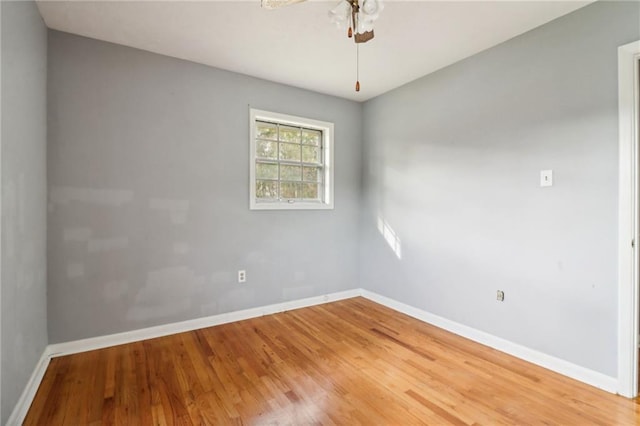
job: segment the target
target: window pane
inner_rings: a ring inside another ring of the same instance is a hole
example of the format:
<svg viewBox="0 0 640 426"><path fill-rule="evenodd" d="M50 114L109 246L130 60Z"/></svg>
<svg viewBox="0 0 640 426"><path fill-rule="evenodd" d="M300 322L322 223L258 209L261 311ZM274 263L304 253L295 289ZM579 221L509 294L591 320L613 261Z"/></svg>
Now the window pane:
<svg viewBox="0 0 640 426"><path fill-rule="evenodd" d="M320 145L320 144L322 133L321 131L312 130L308 129L303 129L302 132L302 143L304 144L317 145L315 146Z"/></svg>
<svg viewBox="0 0 640 426"><path fill-rule="evenodd" d="M280 179L285 180L293 180L300 181L302 176L301 173L301 166L283 165L281 167L281 172Z"/></svg>
<svg viewBox="0 0 640 426"><path fill-rule="evenodd" d="M259 110L250 108L250 117L252 121L250 132L253 137L249 142L251 149L249 162L252 192L249 204L251 210L268 210L272 209L291 210L316 209L320 210L333 209L333 180L334 166L325 162L332 160L334 143L334 124L316 120Z"/></svg>
<svg viewBox="0 0 640 426"><path fill-rule="evenodd" d="M262 158L277 159L277 143L275 142L258 140L256 143L256 156Z"/></svg>
<svg viewBox="0 0 640 426"><path fill-rule="evenodd" d="M280 159L287 160L300 161L301 156L300 147L302 146L295 144L290 144L280 143Z"/></svg>
<svg viewBox="0 0 640 426"><path fill-rule="evenodd" d="M282 182L281 185L281 198L285 199L296 198L300 198L301 191L300 190L300 183Z"/></svg>
<svg viewBox="0 0 640 426"><path fill-rule="evenodd" d="M305 181L309 181L316 182L320 181L320 172L321 168L319 167L306 167L306 165L303 169L303 180Z"/></svg>
<svg viewBox="0 0 640 426"><path fill-rule="evenodd" d="M278 165L270 163L262 163L256 162L256 177L259 179L278 179Z"/></svg>
<svg viewBox="0 0 640 426"><path fill-rule="evenodd" d="M319 153L320 151L318 147L308 146L303 146L302 149L302 161L304 162L315 163L319 163Z"/></svg>
<svg viewBox="0 0 640 426"><path fill-rule="evenodd" d="M264 139L277 140L277 128L276 124L263 122L256 122L257 132L257 138Z"/></svg>
<svg viewBox="0 0 640 426"><path fill-rule="evenodd" d="M281 125L280 127L279 140L282 142L287 142L300 143L300 136L301 130L300 128L292 127Z"/></svg>
<svg viewBox="0 0 640 426"><path fill-rule="evenodd" d="M303 185L302 183L302 198L309 199L319 199L319 185L317 184L304 183Z"/></svg>
<svg viewBox="0 0 640 426"><path fill-rule="evenodd" d="M256 197L262 199L278 199L278 185L277 181L268 181L256 180Z"/></svg>

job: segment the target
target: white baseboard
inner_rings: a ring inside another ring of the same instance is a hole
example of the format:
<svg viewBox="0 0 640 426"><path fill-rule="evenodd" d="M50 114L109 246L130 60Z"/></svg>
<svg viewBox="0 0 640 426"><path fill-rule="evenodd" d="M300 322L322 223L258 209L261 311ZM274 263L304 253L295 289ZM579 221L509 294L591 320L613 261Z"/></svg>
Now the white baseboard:
<svg viewBox="0 0 640 426"><path fill-rule="evenodd" d="M355 297L361 294L360 288L318 296L285 302L254 308L226 313L190 320L109 335L49 345L48 350L52 357L62 356L77 353L164 336L218 325L257 317L330 302Z"/></svg>
<svg viewBox="0 0 640 426"><path fill-rule="evenodd" d="M46 347L41 357L35 367L31 376L10 416L7 421L6 426L17 426L21 425L29 409L42 380L51 359L51 356Z"/></svg>
<svg viewBox="0 0 640 426"><path fill-rule="evenodd" d="M482 344L553 371L615 394L618 387L617 379L532 349L520 345L444 318L364 289L354 289L345 291L222 314L191 320L109 335L49 345L45 350L7 423L8 426L20 425L26 415L43 377L50 360L54 357L67 355L179 333L301 308L361 296L422 321Z"/></svg>
<svg viewBox="0 0 640 426"><path fill-rule="evenodd" d="M529 362L566 376L612 393L616 393L618 386L617 378L609 376L535 350L512 342L473 328L447 319L369 291L362 289L361 296L400 312L453 333Z"/></svg>

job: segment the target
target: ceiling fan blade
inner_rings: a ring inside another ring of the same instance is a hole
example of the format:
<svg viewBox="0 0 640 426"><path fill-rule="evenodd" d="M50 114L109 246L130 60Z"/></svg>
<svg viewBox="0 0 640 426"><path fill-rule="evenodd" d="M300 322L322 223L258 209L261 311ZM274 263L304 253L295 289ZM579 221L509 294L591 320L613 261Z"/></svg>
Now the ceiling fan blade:
<svg viewBox="0 0 640 426"><path fill-rule="evenodd" d="M275 9L280 7L289 5L301 2L306 0L261 0L261 7L262 7L266 9Z"/></svg>

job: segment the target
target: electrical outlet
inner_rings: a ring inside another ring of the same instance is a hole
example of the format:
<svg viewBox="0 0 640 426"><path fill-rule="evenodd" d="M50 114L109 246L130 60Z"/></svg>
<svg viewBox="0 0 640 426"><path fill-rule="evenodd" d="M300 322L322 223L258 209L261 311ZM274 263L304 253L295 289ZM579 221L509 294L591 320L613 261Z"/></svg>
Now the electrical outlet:
<svg viewBox="0 0 640 426"><path fill-rule="evenodd" d="M246 282L246 271L244 270L239 270L238 273L238 281L239 283L243 283Z"/></svg>
<svg viewBox="0 0 640 426"><path fill-rule="evenodd" d="M497 291L497 300L502 302L503 300L504 302L504 291L498 290Z"/></svg>

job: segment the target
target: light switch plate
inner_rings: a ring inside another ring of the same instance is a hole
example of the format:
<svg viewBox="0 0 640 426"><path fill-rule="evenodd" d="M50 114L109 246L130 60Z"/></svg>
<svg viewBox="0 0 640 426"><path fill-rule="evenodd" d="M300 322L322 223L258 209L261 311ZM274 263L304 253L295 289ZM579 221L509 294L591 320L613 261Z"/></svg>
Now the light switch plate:
<svg viewBox="0 0 640 426"><path fill-rule="evenodd" d="M553 171L551 170L542 170L540 173L540 186L543 187L549 187L553 185Z"/></svg>

